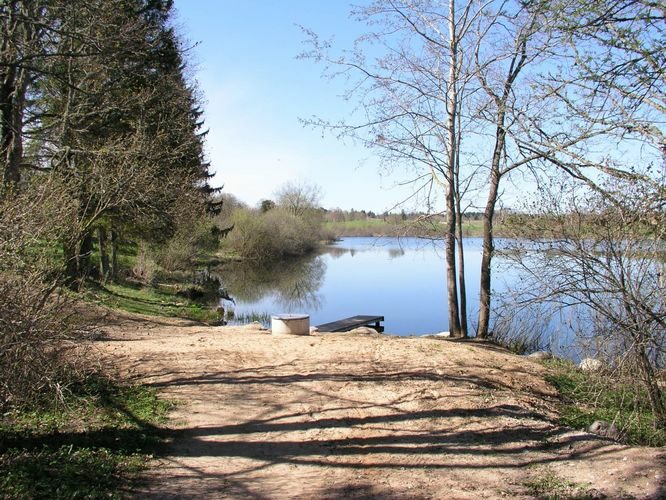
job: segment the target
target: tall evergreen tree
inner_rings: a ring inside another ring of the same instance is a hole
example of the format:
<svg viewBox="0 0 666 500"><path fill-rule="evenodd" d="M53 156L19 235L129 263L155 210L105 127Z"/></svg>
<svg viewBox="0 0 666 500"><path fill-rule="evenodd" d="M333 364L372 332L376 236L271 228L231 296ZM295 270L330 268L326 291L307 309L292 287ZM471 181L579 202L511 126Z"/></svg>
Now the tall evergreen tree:
<svg viewBox="0 0 666 500"><path fill-rule="evenodd" d="M101 251L118 231L141 234L144 239L163 240L173 234L178 219L184 210L203 212L213 191L208 184L210 175L204 158L200 114L194 90L187 82L184 75L185 66L176 34L168 24L172 2L151 0L97 0L92 2L70 1L54 12L59 36L52 41L52 56L44 59L40 77L34 86L36 117L31 129L32 144L56 175L63 180L69 194L78 204L79 234L74 243L64 249L67 273L72 284L91 270L88 257L95 231L99 234ZM109 227L113 231L110 239L106 233Z"/></svg>

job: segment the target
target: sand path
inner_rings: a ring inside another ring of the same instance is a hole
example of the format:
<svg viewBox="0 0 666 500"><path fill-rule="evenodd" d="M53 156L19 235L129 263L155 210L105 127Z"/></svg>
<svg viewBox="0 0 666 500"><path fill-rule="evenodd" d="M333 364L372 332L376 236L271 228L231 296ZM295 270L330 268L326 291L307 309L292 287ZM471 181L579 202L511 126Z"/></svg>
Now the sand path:
<svg viewBox="0 0 666 500"><path fill-rule="evenodd" d="M106 328L106 337L97 343L109 361L127 375L159 388L164 395L181 401L169 424L175 431L168 453L146 475L147 482L133 494L163 498L531 498L530 483L542 483L550 478L554 488L581 486L595 496L657 498L666 495L663 450L624 447L584 433L560 428L555 423L552 402L553 390L543 379L543 366L492 346L430 339L334 334L305 337L276 337L250 328L200 327L173 320L154 320L129 316Z"/></svg>

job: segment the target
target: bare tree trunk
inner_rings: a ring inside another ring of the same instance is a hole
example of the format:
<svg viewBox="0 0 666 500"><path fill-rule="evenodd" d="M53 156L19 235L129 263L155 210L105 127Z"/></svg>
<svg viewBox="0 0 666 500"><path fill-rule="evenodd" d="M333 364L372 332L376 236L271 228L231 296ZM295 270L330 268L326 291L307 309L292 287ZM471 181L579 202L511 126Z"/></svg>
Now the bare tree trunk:
<svg viewBox="0 0 666 500"><path fill-rule="evenodd" d="M98 243L100 259L99 262L100 280L105 281L109 274L109 257L107 251L107 233L106 228L100 227L98 229Z"/></svg>
<svg viewBox="0 0 666 500"><path fill-rule="evenodd" d="M499 170L493 167L490 179L490 184L488 198L483 216L483 234L482 255L480 273L480 284L479 307L477 338L485 338L488 336L491 304L491 272L492 258L494 250L494 240L493 233L495 208L497 200L500 179ZM494 155L500 154L496 148ZM496 162L493 157L493 164Z"/></svg>
<svg viewBox="0 0 666 500"><path fill-rule="evenodd" d="M21 176L21 166L23 162L23 133L26 96L31 71L25 66L25 60L35 51L39 50L38 41L42 29L40 25L42 10L38 2L14 2L2 7L4 16L0 28L0 103L0 153L3 171L2 178L2 190L6 190L19 183Z"/></svg>
<svg viewBox="0 0 666 500"><path fill-rule="evenodd" d="M93 270L91 262L91 257L93 249L93 235L89 232L85 232L81 241L79 254L77 258L78 264L78 277L82 279L90 275Z"/></svg>
<svg viewBox="0 0 666 500"><path fill-rule="evenodd" d="M448 295L449 323L449 329L452 337L458 337L462 335L460 321L458 295L456 269L456 225L455 200L451 199L454 195L449 188L447 195L447 216L445 246L447 287Z"/></svg>
<svg viewBox="0 0 666 500"><path fill-rule="evenodd" d="M527 60L527 38L523 37L516 46L501 93L495 93L489 85L483 72L478 73L482 85L497 107L495 142L490 168L489 189L487 201L483 217L483 245L480 278L479 311L477 337L486 338L489 332L490 311L491 305L491 268L494 249L494 240L493 233L495 208L498 200L499 192L499 186L502 175L506 173L506 169L502 170L501 164L506 144L506 114L515 81L522 70ZM533 18L530 22L528 33L533 33L535 22Z"/></svg>
<svg viewBox="0 0 666 500"><path fill-rule="evenodd" d="M458 105L457 85L458 53L458 43L455 22L455 0L449 0L449 64L448 87L446 107L447 117L447 137L448 161L446 178L447 186L446 198L447 210L445 245L449 318L449 331L454 338L462 335L460 320L456 270L456 223L457 215L455 175L455 166L457 145L456 120Z"/></svg>
<svg viewBox="0 0 666 500"><path fill-rule="evenodd" d="M460 215L460 204L458 200L457 236L458 269L458 278L460 299L459 300L459 311L460 317L461 337L468 337L467 311L466 298L465 268L464 259L464 246L462 230L462 218Z"/></svg>
<svg viewBox="0 0 666 500"><path fill-rule="evenodd" d="M27 78L26 71L13 65L5 72L3 80L0 84L0 113L2 120L0 135L0 150L2 157L3 169L3 189L10 189L20 181L20 169L23 159L23 114L27 84Z"/></svg>
<svg viewBox="0 0 666 500"><path fill-rule="evenodd" d="M113 282L116 279L118 271L118 265L117 256L118 252L117 248L118 242L118 236L115 230L111 229L111 248L110 271L110 278Z"/></svg>
<svg viewBox="0 0 666 500"><path fill-rule="evenodd" d="M458 276L459 292L460 296L459 301L461 333L461 337L468 337L467 307L466 300L465 260L463 234L463 223L461 203L462 195L460 181L460 148L458 147L456 151L455 177L456 189L457 238L458 270ZM457 144L461 143L460 111L458 117Z"/></svg>
<svg viewBox="0 0 666 500"><path fill-rule="evenodd" d="M655 425L660 428L666 428L666 407L662 391L656 380L654 372L644 345L640 344L637 348L637 353L639 368L644 385L647 391L650 404L655 420Z"/></svg>
<svg viewBox="0 0 666 500"><path fill-rule="evenodd" d="M487 201L483 217L483 237L482 258L480 276L479 311L477 337L484 338L488 337L491 303L491 268L494 249L494 238L493 234L495 210L499 194L499 186L502 175L501 163L506 141L506 134L505 121L506 115L505 106L515 79L522 67L523 58L513 71L510 71L509 76L506 80L502 97L495 100L498 106L496 125L496 141L490 167L489 189Z"/></svg>

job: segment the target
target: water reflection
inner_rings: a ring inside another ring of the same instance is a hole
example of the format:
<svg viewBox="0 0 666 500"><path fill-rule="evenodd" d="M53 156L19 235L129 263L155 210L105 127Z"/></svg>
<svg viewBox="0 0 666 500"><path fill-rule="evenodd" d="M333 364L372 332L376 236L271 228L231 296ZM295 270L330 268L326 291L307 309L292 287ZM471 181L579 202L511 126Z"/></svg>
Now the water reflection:
<svg viewBox="0 0 666 500"><path fill-rule="evenodd" d="M386 246L378 241L374 244L360 247L361 248L350 246L328 246L324 248L323 253L329 255L334 259L338 259L346 255L353 257L357 254L363 252L371 252L375 253L385 248L387 250L389 259L393 259L401 257L406 254L405 248L401 245L399 240L395 239L394 246Z"/></svg>
<svg viewBox="0 0 666 500"><path fill-rule="evenodd" d="M346 248L343 248L335 246L329 246L325 248L324 252L329 255L334 259L338 259L343 256L350 252L350 249Z"/></svg>
<svg viewBox="0 0 666 500"><path fill-rule="evenodd" d="M296 259L270 266L257 267L249 264L236 264L224 266L219 272L223 277L223 285L236 302L243 303L259 303L268 299L282 310L288 312L299 310L320 310L324 301L320 292L326 271L326 264L321 256L314 258Z"/></svg>
<svg viewBox="0 0 666 500"><path fill-rule="evenodd" d="M217 271L222 278L222 284L236 301L236 305L222 304L228 309L233 310L237 321L255 320L269 322L271 315L282 313L302 313L310 315L311 324L315 325L361 314L386 316L387 332L402 335L430 333L446 330L446 296L444 277L443 254L438 250L442 243L414 239L372 238L346 238L326 248L318 255L260 269L238 263L226 265ZM477 277L469 276L472 281L477 282ZM472 250L470 259L475 258Z"/></svg>
<svg viewBox="0 0 666 500"><path fill-rule="evenodd" d="M396 248L389 248L388 253L390 259L394 259L405 256L406 252L405 252L404 248L400 247Z"/></svg>

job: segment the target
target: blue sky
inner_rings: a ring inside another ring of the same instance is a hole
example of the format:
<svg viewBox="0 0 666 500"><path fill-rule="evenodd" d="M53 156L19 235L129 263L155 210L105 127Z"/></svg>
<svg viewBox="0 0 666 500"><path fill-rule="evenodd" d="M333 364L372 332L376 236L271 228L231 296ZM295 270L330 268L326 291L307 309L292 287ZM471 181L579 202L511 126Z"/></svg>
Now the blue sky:
<svg viewBox="0 0 666 500"><path fill-rule="evenodd" d="M305 38L298 25L312 29L324 38L335 36L336 44L348 48L362 27L349 17L349 3L339 0L287 0L280 2L265 0L175 0L176 24L189 45L198 43L190 52L189 59L205 101L205 116L208 129L207 151L216 175L213 184L225 186L225 191L252 205L265 198L271 198L277 188L288 181L315 183L323 189L323 207L385 211L409 194L409 188L395 188L402 179L399 174L382 178L372 151L352 144L344 144L318 130L303 127L298 119L318 116L335 121L349 115L354 107L339 97L345 90L341 83L321 78L322 67L309 60L297 60L296 56L306 48L302 43Z"/></svg>

